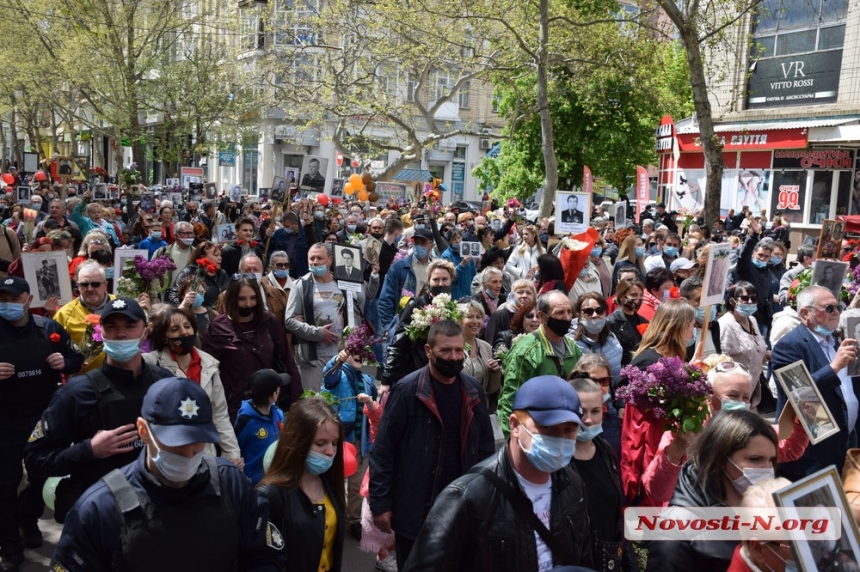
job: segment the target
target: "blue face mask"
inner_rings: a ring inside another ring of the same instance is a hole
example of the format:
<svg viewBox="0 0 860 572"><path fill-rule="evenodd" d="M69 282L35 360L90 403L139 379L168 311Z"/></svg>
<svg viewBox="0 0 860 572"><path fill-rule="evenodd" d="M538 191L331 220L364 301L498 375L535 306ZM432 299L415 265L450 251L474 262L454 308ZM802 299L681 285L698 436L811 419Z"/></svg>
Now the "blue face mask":
<svg viewBox="0 0 860 572"><path fill-rule="evenodd" d="M355 233L357 226L355 225L347 225L347 231L350 233Z"/></svg>
<svg viewBox="0 0 860 572"><path fill-rule="evenodd" d="M700 307L696 309L696 314L695 318L697 323L704 323L705 314L704 316L705 309L704 307ZM716 317L716 307L712 305L710 309L708 320L710 322L714 321Z"/></svg>
<svg viewBox="0 0 860 572"><path fill-rule="evenodd" d="M312 274L318 277L324 276L328 270L327 266L322 265L320 266L310 266L309 269Z"/></svg>
<svg viewBox="0 0 860 572"><path fill-rule="evenodd" d="M493 294L489 289L485 289L484 291L487 296L491 299L496 299L497 297L497 295Z"/></svg>
<svg viewBox="0 0 860 572"><path fill-rule="evenodd" d="M644 247L640 246L639 246L635 248L635 254L637 257L642 256L644 255L645 251Z"/></svg>
<svg viewBox="0 0 860 572"><path fill-rule="evenodd" d="M315 219L320 220L324 219L324 212L320 211L316 211L314 214Z"/></svg>
<svg viewBox="0 0 860 572"><path fill-rule="evenodd" d="M525 427L521 425L522 429L533 438L530 448L527 452L518 440L521 450L525 453L527 458L534 468L541 472L550 473L557 471L568 465L575 452L576 440L530 433Z"/></svg>
<svg viewBox="0 0 860 572"><path fill-rule="evenodd" d="M123 363L129 362L133 357L139 353L139 347L140 339L122 340L111 340L103 339L103 346L105 354L110 358L118 362Z"/></svg>
<svg viewBox="0 0 860 572"><path fill-rule="evenodd" d="M195 300L192 304L192 308L198 308L202 306L204 302L204 296L201 292L197 292L195 296Z"/></svg>
<svg viewBox="0 0 860 572"><path fill-rule="evenodd" d="M721 401L721 409L725 411L740 410L749 410L750 405L747 402L726 399Z"/></svg>
<svg viewBox="0 0 860 572"><path fill-rule="evenodd" d="M308 472L313 475L319 475L325 473L332 465L334 460L334 456L330 457L314 451L309 451L308 456L306 460L305 467Z"/></svg>
<svg viewBox="0 0 860 572"><path fill-rule="evenodd" d="M429 253L429 251L427 247L415 245L413 250L414 256L419 259L423 259L427 257Z"/></svg>
<svg viewBox="0 0 860 572"><path fill-rule="evenodd" d="M116 270L112 267L108 267L110 268L106 268L106 279L111 280L114 278L114 270Z"/></svg>
<svg viewBox="0 0 860 572"><path fill-rule="evenodd" d="M581 442L587 442L591 441L596 437L603 432L602 424L598 423L589 427L580 427L577 434L576 441Z"/></svg>
<svg viewBox="0 0 860 572"><path fill-rule="evenodd" d="M762 261L756 258L752 258L752 263L758 268L764 268L767 266L767 262Z"/></svg>
<svg viewBox="0 0 860 572"><path fill-rule="evenodd" d="M0 303L0 318L14 322L21 318L24 314L24 304L8 302L6 303Z"/></svg>
<svg viewBox="0 0 860 572"><path fill-rule="evenodd" d="M425 228L425 225L422 223L417 223L413 226L416 230L420 230Z"/></svg>
<svg viewBox="0 0 860 572"><path fill-rule="evenodd" d="M668 257L672 258L677 257L678 253L678 248L676 247L664 247L663 250L663 254Z"/></svg>
<svg viewBox="0 0 860 572"><path fill-rule="evenodd" d="M757 304L738 304L736 310L738 314L744 317L748 318L754 314L757 310Z"/></svg>
<svg viewBox="0 0 860 572"><path fill-rule="evenodd" d="M604 250L600 247L595 247L591 250L590 255L592 257L600 257Z"/></svg>
<svg viewBox="0 0 860 572"><path fill-rule="evenodd" d="M778 256L772 256L770 259L770 263L771 263L776 266L780 265L782 261L782 257Z"/></svg>
<svg viewBox="0 0 860 572"><path fill-rule="evenodd" d="M830 329L822 325L816 325L814 329L814 331L820 335L824 336L828 336L832 335L835 330L834 329Z"/></svg>
<svg viewBox="0 0 860 572"><path fill-rule="evenodd" d="M284 230L286 234L290 235L294 233L295 232L293 228L291 227L284 227Z"/></svg>
<svg viewBox="0 0 860 572"><path fill-rule="evenodd" d="M274 275L278 278L282 279L290 277L289 276L289 270L277 269L275 270L274 271Z"/></svg>
<svg viewBox="0 0 860 572"><path fill-rule="evenodd" d="M584 278L588 276L588 274L589 274L587 265L580 271L579 276L579 278Z"/></svg>

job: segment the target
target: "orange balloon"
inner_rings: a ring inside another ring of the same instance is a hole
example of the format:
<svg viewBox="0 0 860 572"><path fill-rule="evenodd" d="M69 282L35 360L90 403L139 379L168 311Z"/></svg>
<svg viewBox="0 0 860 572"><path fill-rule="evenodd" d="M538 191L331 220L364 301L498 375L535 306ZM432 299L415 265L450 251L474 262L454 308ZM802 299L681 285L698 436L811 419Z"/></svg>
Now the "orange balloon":
<svg viewBox="0 0 860 572"><path fill-rule="evenodd" d="M364 183L362 182L361 175L355 173L349 176L349 183L352 184L352 187L357 190L361 190L364 189Z"/></svg>
<svg viewBox="0 0 860 572"><path fill-rule="evenodd" d="M362 189L363 190L358 191L358 197L360 201L367 201L369 198L369 194L366 190Z"/></svg>
<svg viewBox="0 0 860 572"><path fill-rule="evenodd" d="M355 191L355 190L352 184L348 182L344 186L344 193L347 195L352 195Z"/></svg>

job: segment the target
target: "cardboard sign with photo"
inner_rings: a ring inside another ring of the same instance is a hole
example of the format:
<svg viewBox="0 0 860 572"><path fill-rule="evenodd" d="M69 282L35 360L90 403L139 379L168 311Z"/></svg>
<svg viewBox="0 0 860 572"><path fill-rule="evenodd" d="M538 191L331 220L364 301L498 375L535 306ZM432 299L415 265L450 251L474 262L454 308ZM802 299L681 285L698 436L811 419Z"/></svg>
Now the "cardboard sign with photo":
<svg viewBox="0 0 860 572"><path fill-rule="evenodd" d="M229 192L229 198L231 202L238 203L241 201L242 193L242 186L238 184L235 184L230 187Z"/></svg>
<svg viewBox="0 0 860 572"><path fill-rule="evenodd" d="M589 226L591 209L590 196L586 193L579 193L563 191L558 191L556 194L555 234L578 234L586 231Z"/></svg>
<svg viewBox="0 0 860 572"><path fill-rule="evenodd" d="M836 299L839 300L844 279L848 269L849 263L830 260L824 260L818 259L813 264L813 272L810 284L824 287L831 291Z"/></svg>
<svg viewBox="0 0 860 572"><path fill-rule="evenodd" d="M705 307L722 303L724 299L728 276L731 269L731 244L727 243L709 244L709 253L703 285L700 307Z"/></svg>
<svg viewBox="0 0 860 572"><path fill-rule="evenodd" d="M816 259L840 259L841 251L842 241L845 236L845 221L823 220L821 228L816 255Z"/></svg>
<svg viewBox="0 0 860 572"><path fill-rule="evenodd" d="M364 259L371 265L378 263L382 245L382 241L370 236L366 240L364 250Z"/></svg>
<svg viewBox="0 0 860 572"><path fill-rule="evenodd" d="M463 257L470 256L474 259L479 259L483 253L481 244L477 242L460 242L460 255Z"/></svg>
<svg viewBox="0 0 860 572"><path fill-rule="evenodd" d="M289 195L289 183L286 179L279 177L274 177L270 193L271 201L275 203L284 203Z"/></svg>
<svg viewBox="0 0 860 572"><path fill-rule="evenodd" d="M827 438L839 433L840 429L827 404L823 399L817 385L813 380L804 362L798 361L774 372L788 399L809 438L811 444L816 444Z"/></svg>
<svg viewBox="0 0 860 572"><path fill-rule="evenodd" d="M286 167L284 170L284 178L288 183L288 188L293 189L297 188L299 183L300 177L300 169L293 167Z"/></svg>
<svg viewBox="0 0 860 572"><path fill-rule="evenodd" d="M50 252L35 252L23 253L21 258L25 280L29 283L33 301L30 307L37 308L42 308L50 298L57 298L60 305L70 302L73 296L68 268L68 260L64 251L54 251Z"/></svg>
<svg viewBox="0 0 860 572"><path fill-rule="evenodd" d="M852 339L857 340L860 344L860 317L851 316L849 317L845 317L846 322L843 339ZM847 374L852 377L860 375L860 354L847 366Z"/></svg>
<svg viewBox="0 0 860 572"><path fill-rule="evenodd" d="M106 200L110 199L108 191L107 184L103 183L97 183L93 186L92 193L92 200L97 201Z"/></svg>
<svg viewBox="0 0 860 572"><path fill-rule="evenodd" d="M207 183L205 186L205 194L207 200L213 200L217 198L218 191L216 183Z"/></svg>
<svg viewBox="0 0 860 572"><path fill-rule="evenodd" d="M178 178L168 178L165 182L165 186L169 188L172 188L180 186L180 181L182 181Z"/></svg>
<svg viewBox="0 0 860 572"><path fill-rule="evenodd" d="M326 186L326 175L328 171L328 167L329 159L324 157L310 156L304 156L302 164L301 173L303 173L299 187L300 191L324 193Z"/></svg>
<svg viewBox="0 0 860 572"><path fill-rule="evenodd" d="M335 278L339 280L351 282L363 283L363 279L361 249L357 247L335 244L334 249Z"/></svg>
<svg viewBox="0 0 860 572"><path fill-rule="evenodd" d="M217 243L228 243L234 241L237 237L235 231L235 224L224 224L216 226L216 234L215 238Z"/></svg>
<svg viewBox="0 0 860 572"><path fill-rule="evenodd" d="M168 194L169 198L173 205L176 210L180 209L183 204L183 197L181 192L172 192Z"/></svg>
<svg viewBox="0 0 860 572"><path fill-rule="evenodd" d="M188 193L190 201L195 201L199 203L203 199L204 193L204 187L203 183L191 183L189 186L189 191Z"/></svg>
<svg viewBox="0 0 860 572"><path fill-rule="evenodd" d="M29 186L22 185L16 188L16 203L24 205L29 205L30 203L31 190Z"/></svg>
<svg viewBox="0 0 860 572"><path fill-rule="evenodd" d="M140 198L140 207L145 213L150 214L154 214L156 210L155 201L155 196L153 192L149 191L141 193Z"/></svg>

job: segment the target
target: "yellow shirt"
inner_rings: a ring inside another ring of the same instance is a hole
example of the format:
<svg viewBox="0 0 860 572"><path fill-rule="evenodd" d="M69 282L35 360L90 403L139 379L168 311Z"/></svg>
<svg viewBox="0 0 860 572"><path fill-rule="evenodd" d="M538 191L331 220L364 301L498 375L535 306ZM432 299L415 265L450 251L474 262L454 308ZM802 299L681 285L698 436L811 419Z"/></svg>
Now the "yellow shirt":
<svg viewBox="0 0 860 572"><path fill-rule="evenodd" d="M72 341L76 344L80 345L83 340L86 329L86 324L84 320L86 316L93 313L85 306L78 297L60 308L56 313L53 319L59 323L68 333ZM104 353L102 352L91 360L85 363L79 373L85 373L91 370L99 368L104 361L105 357ZM115 296L108 294L110 300L114 300Z"/></svg>
<svg viewBox="0 0 860 572"><path fill-rule="evenodd" d="M320 559L319 572L327 572L333 568L335 555L334 547L337 530L337 516L336 511L330 496L326 494L323 503L325 510L325 533L323 551Z"/></svg>

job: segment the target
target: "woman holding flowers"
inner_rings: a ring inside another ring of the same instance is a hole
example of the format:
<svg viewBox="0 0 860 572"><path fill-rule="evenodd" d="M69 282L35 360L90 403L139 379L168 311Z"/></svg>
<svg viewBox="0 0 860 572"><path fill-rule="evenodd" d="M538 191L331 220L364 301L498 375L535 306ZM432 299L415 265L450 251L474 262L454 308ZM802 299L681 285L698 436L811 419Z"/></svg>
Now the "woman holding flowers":
<svg viewBox="0 0 860 572"><path fill-rule="evenodd" d="M479 380L487 396L490 410L494 410L497 404L501 382L501 370L499 362L493 356L493 350L489 343L477 337L481 329L484 319L484 310L481 304L475 301L471 301L466 304L461 323L464 330L467 353L463 371Z"/></svg>
<svg viewBox="0 0 860 572"><path fill-rule="evenodd" d="M197 276L202 283L204 297L202 305L207 308L214 310L220 293L226 290L230 282L229 276L221 267L221 246L207 240L199 243L190 257L191 263L178 274L175 285L171 289L168 298L170 303L178 307L183 300L179 296L178 285L188 276Z"/></svg>

